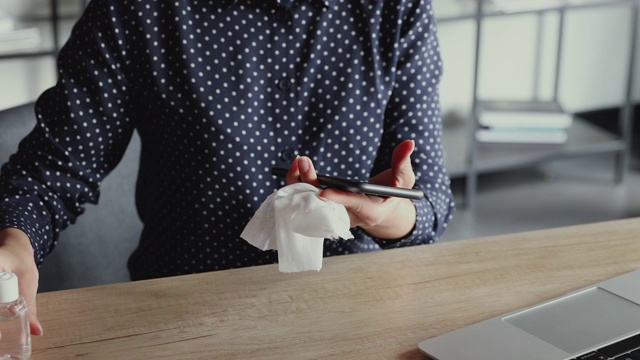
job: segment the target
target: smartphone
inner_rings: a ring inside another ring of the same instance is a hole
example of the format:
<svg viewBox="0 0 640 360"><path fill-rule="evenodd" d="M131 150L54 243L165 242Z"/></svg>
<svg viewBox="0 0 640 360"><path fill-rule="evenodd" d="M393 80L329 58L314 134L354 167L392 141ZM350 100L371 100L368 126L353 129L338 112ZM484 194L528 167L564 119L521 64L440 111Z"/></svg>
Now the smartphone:
<svg viewBox="0 0 640 360"><path fill-rule="evenodd" d="M323 175L317 174L318 179L321 186L326 187L334 188L351 192L384 197L397 197L418 200L424 198L424 194L421 190L373 184L366 182L347 179ZM288 169L275 167L270 170L272 174L279 177L286 177Z"/></svg>

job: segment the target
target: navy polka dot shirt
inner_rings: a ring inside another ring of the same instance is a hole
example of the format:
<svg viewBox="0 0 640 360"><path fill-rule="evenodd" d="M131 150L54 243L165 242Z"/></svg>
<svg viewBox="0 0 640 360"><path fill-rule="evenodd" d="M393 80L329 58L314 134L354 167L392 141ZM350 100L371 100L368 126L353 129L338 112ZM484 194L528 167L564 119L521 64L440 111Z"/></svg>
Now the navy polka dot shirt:
<svg viewBox="0 0 640 360"><path fill-rule="evenodd" d="M417 147L412 159L417 178L416 187L425 191L426 199L415 202L418 219L414 231L398 243L371 238L355 228L355 240L326 241L326 256L434 242L444 230L454 208L449 178L443 164L438 86L442 66L430 0L241 0L229 1L101 0L91 2L58 57L59 77L56 85L41 95L36 104L38 125L21 143L18 150L3 167L0 183L0 227L18 227L30 235L38 264L54 248L58 233L82 214L85 203L98 203L100 183L120 160L135 130L142 141L136 203L144 227L139 245L128 261L132 279L142 279L277 262L277 253L257 250L238 236L264 199L285 183L269 174L272 166L288 167L297 154L311 157L319 173L364 180L390 166L391 151L404 139L414 139Z"/></svg>

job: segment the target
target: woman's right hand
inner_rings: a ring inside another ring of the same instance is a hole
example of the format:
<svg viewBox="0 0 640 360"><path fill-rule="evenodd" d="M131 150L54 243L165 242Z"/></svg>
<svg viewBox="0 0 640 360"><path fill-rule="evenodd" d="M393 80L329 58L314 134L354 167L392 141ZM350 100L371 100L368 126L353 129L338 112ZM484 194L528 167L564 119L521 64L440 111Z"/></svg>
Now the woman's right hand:
<svg viewBox="0 0 640 360"><path fill-rule="evenodd" d="M21 295L26 301L29 308L30 326L31 334L37 336L42 335L43 331L40 323L37 318L36 299L39 277L38 269L35 263L33 251L30 240L26 234L20 230L13 228L0 229L0 271L5 272L12 272L17 275L19 282L19 291Z"/></svg>

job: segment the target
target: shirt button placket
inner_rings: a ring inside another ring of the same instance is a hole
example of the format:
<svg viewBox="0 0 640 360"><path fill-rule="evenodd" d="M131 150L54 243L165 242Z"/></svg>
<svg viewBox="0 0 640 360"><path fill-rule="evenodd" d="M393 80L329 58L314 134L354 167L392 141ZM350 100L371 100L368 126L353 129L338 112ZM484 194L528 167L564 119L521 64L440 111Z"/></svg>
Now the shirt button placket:
<svg viewBox="0 0 640 360"><path fill-rule="evenodd" d="M282 160L287 163L291 162L295 157L296 155L294 150L288 147L287 147L281 151L280 156L281 160Z"/></svg>
<svg viewBox="0 0 640 360"><path fill-rule="evenodd" d="M282 1L277 7L274 16L276 21L287 27L292 25L294 16L291 4L286 4L286 1ZM277 89L284 93L289 92L293 85L293 79L288 74L282 74L283 76L276 80L276 84ZM296 156L296 152L294 147L288 146L281 150L279 156L281 161L288 167L290 163ZM284 100L281 106L287 107L287 100ZM293 128L288 130L293 131ZM284 98L286 99L286 94Z"/></svg>
<svg viewBox="0 0 640 360"><path fill-rule="evenodd" d="M289 22L293 19L293 14L292 10L289 6L285 5L279 5L276 10L275 17L277 21L283 23Z"/></svg>
<svg viewBox="0 0 640 360"><path fill-rule="evenodd" d="M285 92L290 89L291 85L292 87L292 82L288 77L284 76L277 82L277 86L281 91Z"/></svg>

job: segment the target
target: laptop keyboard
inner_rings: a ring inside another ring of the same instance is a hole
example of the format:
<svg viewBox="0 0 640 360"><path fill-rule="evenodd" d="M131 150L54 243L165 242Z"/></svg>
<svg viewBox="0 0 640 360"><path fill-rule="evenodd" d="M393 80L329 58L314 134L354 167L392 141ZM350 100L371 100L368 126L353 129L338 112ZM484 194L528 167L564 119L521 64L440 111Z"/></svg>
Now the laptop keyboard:
<svg viewBox="0 0 640 360"><path fill-rule="evenodd" d="M640 334L638 334L619 341L599 349L577 357L571 360L640 360Z"/></svg>

